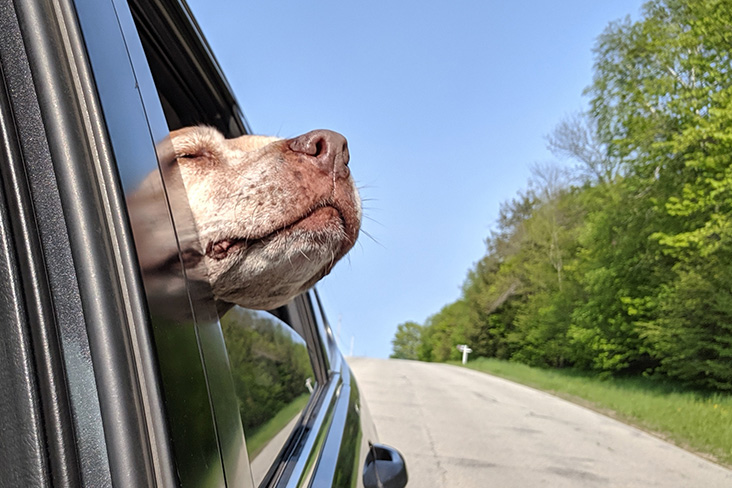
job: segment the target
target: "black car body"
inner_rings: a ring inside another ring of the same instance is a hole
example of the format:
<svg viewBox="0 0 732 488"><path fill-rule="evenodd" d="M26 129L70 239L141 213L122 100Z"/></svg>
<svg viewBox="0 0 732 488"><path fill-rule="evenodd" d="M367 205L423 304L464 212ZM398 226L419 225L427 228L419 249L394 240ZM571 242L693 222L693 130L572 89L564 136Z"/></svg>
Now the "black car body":
<svg viewBox="0 0 732 488"><path fill-rule="evenodd" d="M314 289L269 314L236 308L222 314L205 285L187 274L182 242L190 238L189 212L182 190L166 179L159 165L164 164L168 131L191 124L211 124L230 137L250 132L231 91L186 5L175 0L2 0L0 10L0 125L3 143L0 158L0 320L0 487L293 486L404 486L407 477L400 454L376 443L376 436L355 382L336 345ZM143 211L127 204L143 179L163 188L167 197L150 203ZM133 230L131 222L148 212L167 217L157 221L154 239ZM172 250L173 258L157 264L155 259Z"/></svg>

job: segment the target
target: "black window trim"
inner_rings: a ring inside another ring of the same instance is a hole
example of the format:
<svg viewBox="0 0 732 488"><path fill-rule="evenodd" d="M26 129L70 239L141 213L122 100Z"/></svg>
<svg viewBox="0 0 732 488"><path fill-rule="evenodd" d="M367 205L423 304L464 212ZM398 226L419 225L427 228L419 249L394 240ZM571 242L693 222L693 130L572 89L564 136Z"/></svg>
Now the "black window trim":
<svg viewBox="0 0 732 488"><path fill-rule="evenodd" d="M0 404L4 414L3 437L7 442L0 443L0 473L17 487L55 482L58 486L66 486L79 479L78 464L74 448L73 421L65 380L54 372L63 370L63 359L51 311L52 302L43 264L43 255L17 125L27 123L26 134L37 124L28 122L38 114L32 109L16 115L12 110L12 104L33 103L34 99L17 89L27 67L21 48L11 52L6 44L0 53L3 65L15 56L13 75L2 69L0 100L0 129L2 133L2 155L0 161L1 199L0 211L2 244L1 274L4 286L0 312L2 318L4 348L0 357ZM6 33L16 32L15 16L7 13L0 17L0 28ZM16 95L11 97L7 83L16 87Z"/></svg>
<svg viewBox="0 0 732 488"><path fill-rule="evenodd" d="M34 276L41 280L37 304L47 309L38 316L34 332L44 330L49 343L34 342L36 356L61 357L63 365L47 364L47 378L56 382L55 397L42 398L45 426L62 434L48 436L51 441L48 452L54 486L172 486L172 466L165 459L165 430L156 383L143 380L156 377L152 349L141 297L141 284L134 270L131 237L124 218L124 203L84 44L77 22L76 11L70 0L15 2L18 25L14 28L25 49L34 92L27 97L38 104L37 118L17 124L33 209L32 221L38 228L41 255L34 258L34 264L45 263L45 268ZM14 107L15 117L32 117L18 106ZM8 21L13 8L6 4L3 21ZM99 3L99 8L110 8L112 3ZM53 345L53 337L60 338L61 345ZM15 92L29 91L28 84ZM41 283L44 275L48 277L48 284Z"/></svg>
<svg viewBox="0 0 732 488"><path fill-rule="evenodd" d="M230 138L252 132L219 65L189 8L185 3L177 0L130 0L130 9L141 31L139 35L147 37L149 43L158 47L153 54L155 61L166 65L175 78L176 83L194 106L190 108L193 113L202 111L226 114L225 118L216 120L209 118L202 120L191 118L186 125L202 123L215 126ZM164 50L159 46L166 46Z"/></svg>

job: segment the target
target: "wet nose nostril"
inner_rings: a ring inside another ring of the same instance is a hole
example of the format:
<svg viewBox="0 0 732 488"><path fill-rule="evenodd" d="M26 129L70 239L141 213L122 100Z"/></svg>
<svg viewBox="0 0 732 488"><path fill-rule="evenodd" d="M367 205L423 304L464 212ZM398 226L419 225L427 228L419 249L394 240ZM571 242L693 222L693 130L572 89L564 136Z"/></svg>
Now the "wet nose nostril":
<svg viewBox="0 0 732 488"><path fill-rule="evenodd" d="M317 166L324 170L329 172L334 171L338 174L342 174L349 160L348 148L346 139L341 134L327 130L315 130L290 140L289 147L292 151L312 157Z"/></svg>
<svg viewBox="0 0 732 488"><path fill-rule="evenodd" d="M343 146L342 147L342 152L344 159L344 165L348 165L350 160L350 156L348 147L347 142L344 142Z"/></svg>
<svg viewBox="0 0 732 488"><path fill-rule="evenodd" d="M324 139L320 138L315 142L315 151L313 155L316 157L320 157L323 153L327 152L327 143Z"/></svg>

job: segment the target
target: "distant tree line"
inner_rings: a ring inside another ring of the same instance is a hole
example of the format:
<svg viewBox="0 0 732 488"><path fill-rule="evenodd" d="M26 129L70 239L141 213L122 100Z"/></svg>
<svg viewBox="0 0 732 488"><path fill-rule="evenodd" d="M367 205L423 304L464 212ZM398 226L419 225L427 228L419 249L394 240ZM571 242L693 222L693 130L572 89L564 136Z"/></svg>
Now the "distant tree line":
<svg viewBox="0 0 732 488"><path fill-rule="evenodd" d="M545 367L573 367L605 374L652 374L719 390L732 390L732 58L732 3L726 0L653 0L644 5L642 18L634 23L628 18L610 23L595 43L594 79L585 92L590 101L587 111L563 119L546 141L554 156L576 165L535 165L527 188L502 205L495 230L486 238L487 253L469 272L459 300L444 307L423 324L401 323L394 339L394 356L434 361L460 358L455 345L467 342L476 356L502 358Z"/></svg>

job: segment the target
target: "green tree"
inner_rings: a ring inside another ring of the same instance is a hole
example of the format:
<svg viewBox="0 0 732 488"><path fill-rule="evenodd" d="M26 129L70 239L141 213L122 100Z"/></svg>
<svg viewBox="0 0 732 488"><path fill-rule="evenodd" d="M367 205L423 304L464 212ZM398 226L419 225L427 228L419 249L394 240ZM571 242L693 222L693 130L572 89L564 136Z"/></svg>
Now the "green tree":
<svg viewBox="0 0 732 488"><path fill-rule="evenodd" d="M477 325L474 312L465 300L459 300L444 307L437 313L427 319L422 336L422 344L418 352L418 358L422 360L443 362L451 359L455 360L461 358L456 346L460 344L465 344Z"/></svg>
<svg viewBox="0 0 732 488"><path fill-rule="evenodd" d="M642 232L637 245L641 257L619 262L603 270L617 284L616 291L634 283L631 293L620 293L632 326L632 335L647 339L648 353L662 363L661 370L670 375L718 387L730 383L729 340L732 318L727 277L732 273L732 220L732 72L729 68L732 39L732 6L725 0L654 0L644 5L644 18L638 22L623 21L612 24L600 37L596 49L596 75L590 90L592 112L603 140L611 142L613 154L630 161L624 195L635 221L630 223L631 230ZM633 277L623 276L618 266L624 262L628 265L641 264L639 271L649 277L638 285ZM683 353L669 344L687 344ZM698 302L702 294L706 302Z"/></svg>
<svg viewBox="0 0 732 488"><path fill-rule="evenodd" d="M608 374L654 372L706 387L732 391L732 68L732 3L726 0L651 0L644 5L642 18L632 23L629 17L610 24L598 38L595 48L595 76L586 93L591 98L588 111L564 119L547 139L548 148L558 157L578 163L571 175L547 165L535 167L529 188L501 206L497 225L486 240L487 254L468 272L461 299L427 319L418 353L420 359L440 361L458 357L453 346L468 341L476 354L557 367L571 365Z"/></svg>
<svg viewBox="0 0 732 488"><path fill-rule="evenodd" d="M732 318L730 312L732 308L732 275L728 269L716 270L708 269L706 274L701 275L696 269L678 272L678 278L667 285L660 297L661 315L647 326L647 334L654 341L663 371L670 376L694 385L728 391L732 390Z"/></svg>
<svg viewBox="0 0 732 488"><path fill-rule="evenodd" d="M479 261L469 273L463 288L463 295L466 303L470 308L475 317L476 325L469 336L468 341L476 356L491 357L502 359L509 359L513 353L509 340L513 333L516 314L524 300L523 290L519 281L504 269L498 256L491 254Z"/></svg>
<svg viewBox="0 0 732 488"><path fill-rule="evenodd" d="M414 322L409 321L398 325L394 338L392 341L393 352L389 357L399 359L410 359L414 360L418 359L419 348L422 340L422 326Z"/></svg>
<svg viewBox="0 0 732 488"><path fill-rule="evenodd" d="M527 231L526 222L539 202L533 189L521 193L515 198L501 205L496 229L491 234L486 241L487 255L470 270L463 286L463 294L465 305L473 315L474 325L467 335L467 340L475 355L508 359L514 354L517 342L515 320L529 293L526 285L528 281L520 256L524 246Z"/></svg>
<svg viewBox="0 0 732 488"><path fill-rule="evenodd" d="M651 346L644 334L642 325L656 315L655 297L661 284L669 279L669 264L650 237L658 222L652 201L638 197L638 191L626 179L618 183L589 189L583 195L584 207L587 212L579 238L576 276L582 292L571 314L571 324L568 333L572 351L571 356L576 366L610 373L642 370L656 365L650 358Z"/></svg>

